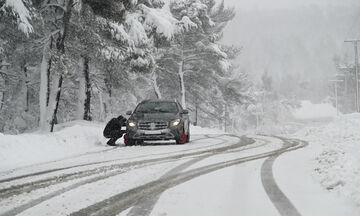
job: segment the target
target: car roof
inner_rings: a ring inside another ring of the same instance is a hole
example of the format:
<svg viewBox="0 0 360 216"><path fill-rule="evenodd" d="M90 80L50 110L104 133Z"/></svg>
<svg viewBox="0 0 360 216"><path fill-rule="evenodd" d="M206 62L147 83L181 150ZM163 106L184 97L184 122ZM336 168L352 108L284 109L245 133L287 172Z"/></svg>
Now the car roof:
<svg viewBox="0 0 360 216"><path fill-rule="evenodd" d="M176 104L176 100L161 99L147 99L149 100L144 100L140 103L148 103L151 102L149 103L154 102L175 102Z"/></svg>

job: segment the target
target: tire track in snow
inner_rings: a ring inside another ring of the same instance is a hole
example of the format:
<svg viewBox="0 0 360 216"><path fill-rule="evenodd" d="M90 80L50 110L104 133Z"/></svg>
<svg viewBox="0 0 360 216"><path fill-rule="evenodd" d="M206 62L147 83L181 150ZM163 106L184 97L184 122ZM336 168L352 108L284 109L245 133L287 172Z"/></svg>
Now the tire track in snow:
<svg viewBox="0 0 360 216"><path fill-rule="evenodd" d="M70 159L79 157L91 155L96 154L109 152L113 151L119 147L113 147L109 149L108 149L90 152L85 153L81 154L74 155L67 157L62 158L55 160L44 162L33 164L33 165L16 168L8 171L0 172L0 177L8 175L18 171L21 170L38 166L43 165L54 163ZM18 179L29 177L37 175L45 174L51 171L51 172L60 171L64 169L68 169L77 166L71 166L73 167L57 168L59 169L47 170L43 171L29 174L4 179L0 179L0 183L2 183Z"/></svg>
<svg viewBox="0 0 360 216"><path fill-rule="evenodd" d="M213 164L190 170L182 173L178 173L167 177L159 179L138 187L129 190L111 197L95 204L87 207L71 214L72 216L93 215L116 215L125 210L137 204L139 200L150 198L155 194L160 194L169 189L178 185L186 182L200 176L225 168L247 162L282 154L282 153L295 150L307 146L298 141L290 142L282 137L283 145L280 149L254 155Z"/></svg>
<svg viewBox="0 0 360 216"><path fill-rule="evenodd" d="M10 182L16 180L32 177L38 176L55 172L62 171L75 168L84 167L88 166L101 164L105 163L114 162L127 159L139 159L144 157L153 156L158 156L183 152L196 150L204 148L206 148L214 146L219 145L218 142L217 144L201 147L184 150L169 152L154 154L145 155L135 157L118 159L108 160L96 162L82 164L71 166L63 167L52 169L27 174L8 178L2 179L0 179L0 184L3 183ZM85 154L73 156L66 158L34 165L15 169L10 171L6 172L8 174L24 168L29 168L34 167L40 165L49 164L78 157L81 156L85 156L93 154L113 151L117 149L119 149L119 147L114 147L116 148L113 148L96 152L85 153ZM223 136L226 136L222 134L220 135L211 136L209 135L204 135L204 138L193 139L191 142L192 142L200 140L212 139Z"/></svg>
<svg viewBox="0 0 360 216"><path fill-rule="evenodd" d="M130 216L145 216L150 215L155 205L159 199L163 191L159 191L159 193L153 194L149 197L148 196L142 197L130 211L127 215ZM185 169L198 162L208 157L210 157L210 155L208 156L204 156L196 158L193 159L185 163L181 164L173 169L171 170L163 176L160 178L167 178L170 176L180 172Z"/></svg>
<svg viewBox="0 0 360 216"><path fill-rule="evenodd" d="M275 161L283 152L280 153L272 156L265 160L261 168L261 178L262 184L268 196L275 207L280 214L282 216L301 216L301 215L294 205L291 202L288 198L281 190L277 184L274 177L273 172L273 165ZM285 142L301 142L304 147L307 146L307 143L303 141L287 140L283 138L277 137Z"/></svg>
<svg viewBox="0 0 360 216"><path fill-rule="evenodd" d="M129 212L126 216L146 216L150 215L152 211L159 199L161 195L164 191L160 191L160 192L156 194L152 194L151 197L146 197L139 200L137 202ZM178 174L192 165L200 161L215 155L211 154L213 155L208 155L196 158L195 158L176 167L161 177L162 178L166 178L176 174ZM260 139L258 139L264 142L263 144L255 146L253 146L240 150L242 151L261 147L268 144L269 142L268 140ZM233 150L226 151L226 152L222 154L239 152L239 150L237 149L233 149ZM246 146L246 143L243 145Z"/></svg>
<svg viewBox="0 0 360 216"><path fill-rule="evenodd" d="M104 171L105 175L98 176L88 179L79 182L69 186L50 193L44 196L40 197L6 212L0 214L1 215L16 215L22 212L31 207L66 192L77 188L85 184L87 184L102 180L113 176L123 174L121 173L127 172L123 166L123 170L116 170L109 174ZM135 162L138 166L137 168L154 165L154 164L170 162L175 160L182 159L188 157L200 156L200 155L213 153L214 154L218 154L225 151L231 150L242 147L244 146L238 143L237 144L211 149L209 149L197 152L191 152L186 154L180 155L171 156L164 158L159 158L148 160ZM254 140L244 137L236 137L241 140L245 140L247 144L252 144ZM212 137L212 139L218 139L222 141L216 144L217 145L226 143L228 140L217 138ZM33 185L32 189L35 189L34 187L36 185L29 183L29 186ZM36 189L46 187L45 185L40 185L42 186ZM130 166L127 168L134 168L134 166ZM0 193L0 196L4 195ZM21 193L24 191L20 191ZM9 194L6 195L9 196Z"/></svg>
<svg viewBox="0 0 360 216"><path fill-rule="evenodd" d="M35 181L29 182L23 184L15 185L2 189L0 189L0 199L4 199L16 195L23 193L28 193L34 190L47 187L53 185L76 179L93 175L105 173L110 171L114 171L124 169L131 167L135 167L140 166L146 164L150 164L159 162L163 161L165 162L169 160L182 158L196 155L205 154L216 150L223 151L223 149L230 146L224 146L226 147L215 148L197 152L193 152L182 154L144 160L118 164L114 164L95 168L88 170L74 172ZM220 145L226 143L226 140L222 140L221 142L213 145L212 146ZM105 162L97 162L88 164L85 166L100 164ZM182 151L177 151L176 153L186 152L187 150ZM51 171L55 170L58 171L64 169L52 169ZM114 162L119 160L110 160L109 162ZM83 165L70 167L73 168L78 167ZM163 153L161 155L165 155L170 153ZM216 139L215 137L210 139ZM32 176L39 175L37 174ZM191 149L192 151L195 149Z"/></svg>

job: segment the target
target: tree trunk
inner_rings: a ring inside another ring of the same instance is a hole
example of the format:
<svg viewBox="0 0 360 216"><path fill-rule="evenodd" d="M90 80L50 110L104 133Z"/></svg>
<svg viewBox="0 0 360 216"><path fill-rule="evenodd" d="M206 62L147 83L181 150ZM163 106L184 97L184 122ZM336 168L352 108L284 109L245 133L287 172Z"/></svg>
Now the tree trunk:
<svg viewBox="0 0 360 216"><path fill-rule="evenodd" d="M79 120L82 120L84 116L84 112L85 98L86 97L85 92L85 82L84 73L80 73L79 76L79 88L78 95L77 99L78 99L77 113L77 117L75 117ZM84 63L84 60L85 59L81 58L81 62L80 64L83 72L84 68L83 70Z"/></svg>
<svg viewBox="0 0 360 216"><path fill-rule="evenodd" d="M72 13L72 9L74 2L74 0L68 0L66 7L66 12L65 10L62 20L63 18L63 31L61 36L57 38L56 46L58 51L62 54L65 54L65 40L69 30L70 25L70 21Z"/></svg>
<svg viewBox="0 0 360 216"><path fill-rule="evenodd" d="M0 92L0 110L2 110L4 102L4 92Z"/></svg>
<svg viewBox="0 0 360 216"><path fill-rule="evenodd" d="M52 61L50 58L48 61L48 66L46 78L47 80L46 84L47 83L46 99L46 106L50 105L49 104L50 92L50 79L51 71L50 67L51 68Z"/></svg>
<svg viewBox="0 0 360 216"><path fill-rule="evenodd" d="M198 104L196 103L195 113L195 117L194 126L197 126L198 124Z"/></svg>
<svg viewBox="0 0 360 216"><path fill-rule="evenodd" d="M91 86L90 77L89 64L90 58L86 56L84 58L84 67L83 69L85 81L85 95L84 108L84 112L83 119L89 121L93 120L92 119L91 114Z"/></svg>
<svg viewBox="0 0 360 216"><path fill-rule="evenodd" d="M60 98L62 86L63 80L63 75L60 75L60 77L58 83L58 87L56 92L55 107L53 113L52 119L50 124L51 126L50 132L53 132L54 126L56 122L57 124L57 119L56 117L59 105Z"/></svg>
<svg viewBox="0 0 360 216"><path fill-rule="evenodd" d="M39 96L40 116L40 123L39 121L40 130L45 131L47 127L46 121L47 119L47 107L49 104L49 97L48 93L50 92L48 88L49 88L48 84L49 82L48 71L49 65L49 61L47 58L47 46L45 46L43 50L43 55L40 70L40 89Z"/></svg>
<svg viewBox="0 0 360 216"><path fill-rule="evenodd" d="M9 92L8 87L8 80L6 76L1 77L3 78L4 89L3 87L2 92L0 92L1 97L0 106L0 110L2 110L5 106L6 100L7 100L6 98L8 94L7 93L8 90Z"/></svg>
<svg viewBox="0 0 360 216"><path fill-rule="evenodd" d="M72 7L74 3L74 0L68 0L66 7L66 12L65 10L62 20L63 18L63 29L62 33L57 39L56 45L58 56L59 54L60 60L58 61L62 61L61 57L65 55L65 40L69 30L70 25L70 21L72 13ZM51 127L50 132L53 132L54 125L57 121L57 114L60 98L63 79L63 73L64 72L60 71L60 76L58 84L58 87L56 91L56 99L55 108L51 109L52 113Z"/></svg>
<svg viewBox="0 0 360 216"><path fill-rule="evenodd" d="M156 95L158 99L161 99L162 97L162 95L160 91L159 87L157 83L157 76L154 68L152 75L152 84Z"/></svg>
<svg viewBox="0 0 360 216"><path fill-rule="evenodd" d="M25 77L25 102L26 106L25 108L25 112L28 112L29 108L29 100L30 96L29 91L29 84L30 80L29 79L27 67L25 62L23 66L23 70Z"/></svg>
<svg viewBox="0 0 360 216"><path fill-rule="evenodd" d="M106 72L106 75L104 80L107 92L110 98L112 97L112 84L111 79L112 81L112 76L110 70L106 69L105 68Z"/></svg>
<svg viewBox="0 0 360 216"><path fill-rule="evenodd" d="M100 106L99 115L99 119L100 121L105 119L105 115L106 105L104 102L102 92L100 91L98 91L98 94Z"/></svg>
<svg viewBox="0 0 360 216"><path fill-rule="evenodd" d="M181 102L183 109L186 109L186 99L185 94L186 92L184 80L184 74L183 70L184 62L183 60L179 63L179 67L178 74L180 83L181 97Z"/></svg>
<svg viewBox="0 0 360 216"><path fill-rule="evenodd" d="M224 109L224 131L227 132L228 132L228 128L227 128L229 117L228 107L226 103L225 102Z"/></svg>
<svg viewBox="0 0 360 216"><path fill-rule="evenodd" d="M50 78L51 72L52 60L52 56L50 56L48 60L47 69L47 85L46 102L46 106L50 105L49 104L50 92ZM50 51L51 51L53 47L53 37L50 37L50 45L49 43Z"/></svg>

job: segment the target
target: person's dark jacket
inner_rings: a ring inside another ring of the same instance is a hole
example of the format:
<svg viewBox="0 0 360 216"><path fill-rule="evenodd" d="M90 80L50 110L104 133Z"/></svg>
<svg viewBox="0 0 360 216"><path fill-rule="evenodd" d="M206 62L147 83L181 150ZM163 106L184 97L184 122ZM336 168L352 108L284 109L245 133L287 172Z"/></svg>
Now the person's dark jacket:
<svg viewBox="0 0 360 216"><path fill-rule="evenodd" d="M127 119L122 116L119 116L119 117L111 119L107 124L103 132L104 137L108 138L112 138L121 137L125 131L120 129L122 128L121 127L126 125L126 123Z"/></svg>

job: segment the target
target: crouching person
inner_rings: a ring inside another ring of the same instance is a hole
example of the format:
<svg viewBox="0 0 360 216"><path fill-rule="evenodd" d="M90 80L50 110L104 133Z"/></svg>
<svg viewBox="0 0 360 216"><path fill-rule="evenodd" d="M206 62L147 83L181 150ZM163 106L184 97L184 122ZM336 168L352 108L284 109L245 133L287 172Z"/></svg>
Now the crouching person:
<svg viewBox="0 0 360 216"><path fill-rule="evenodd" d="M121 115L119 117L111 119L107 124L103 132L104 137L110 139L107 143L107 145L113 146L117 145L114 143L120 138L121 138L124 133L126 133L126 130L122 130L122 126L126 126L126 123L127 119Z"/></svg>

